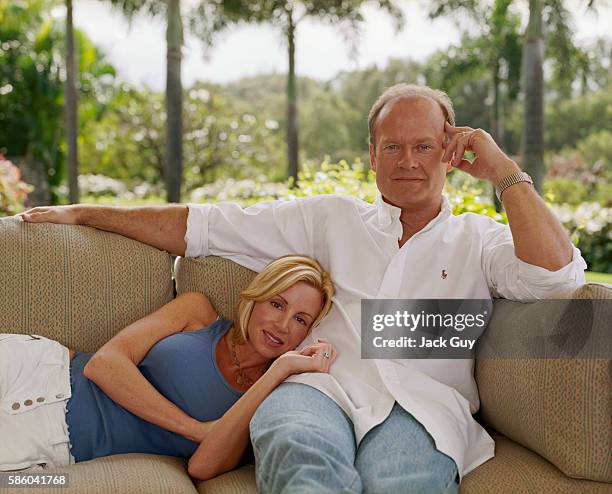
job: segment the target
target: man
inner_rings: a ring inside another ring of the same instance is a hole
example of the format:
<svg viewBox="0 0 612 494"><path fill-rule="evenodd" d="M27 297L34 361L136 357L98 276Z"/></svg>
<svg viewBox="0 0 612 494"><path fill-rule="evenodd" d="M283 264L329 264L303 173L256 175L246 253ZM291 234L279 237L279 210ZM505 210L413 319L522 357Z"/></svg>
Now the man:
<svg viewBox="0 0 612 494"><path fill-rule="evenodd" d="M258 271L271 259L291 252L314 256L331 272L337 288L332 311L304 345L323 335L337 348L338 356L329 373L296 375L277 388L260 407L251 423L258 488L263 493L292 492L334 493L341 492L457 492L460 478L494 455L494 442L472 416L480 407L471 360L360 360L360 300L370 298L487 298L491 296L520 300L544 298L584 283L585 261L515 162L509 159L484 130L454 126L454 110L446 94L429 88L401 84L388 89L373 106L369 117L371 163L380 194L374 205L350 197L319 196L288 202L261 203L244 210L234 204L171 206L159 208L120 208L77 206L34 209L23 215L24 221L78 223L121 233L181 256L221 255ZM481 215L468 214L453 216L447 199L442 194L445 176L454 167L497 185L508 216L509 228ZM468 149L477 155L473 163L462 158Z"/></svg>

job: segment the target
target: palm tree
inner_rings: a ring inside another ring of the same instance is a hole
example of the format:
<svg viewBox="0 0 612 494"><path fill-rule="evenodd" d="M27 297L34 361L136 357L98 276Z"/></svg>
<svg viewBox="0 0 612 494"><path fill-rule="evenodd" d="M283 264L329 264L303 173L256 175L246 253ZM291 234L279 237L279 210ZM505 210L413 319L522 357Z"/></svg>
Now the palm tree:
<svg viewBox="0 0 612 494"><path fill-rule="evenodd" d="M545 58L544 49L545 44L543 25L547 23L553 35L549 38L550 56L556 58L558 63L568 64L567 57L577 52L573 47L567 11L564 7L563 0L529 0L529 22L525 32L522 48L522 66L521 75L524 106L524 120L522 142L522 166L533 178L536 189L541 192L543 179L545 173L544 160L544 92L543 63ZM516 0L494 0L492 15L487 21L487 29L492 36L493 53L502 52L502 47L505 42L510 41L508 46L510 55L516 49L516 43L512 34L508 39L504 33L507 29L508 7ZM482 18L478 13L481 9L480 4L471 0L437 0L429 16L435 17L453 13L460 8L473 17ZM494 116L492 128L494 136L499 140L503 132L500 94L497 88L499 77L499 63L493 63L494 96L493 111ZM588 4L591 8L595 0L589 0ZM547 16L542 15L546 8Z"/></svg>
<svg viewBox="0 0 612 494"><path fill-rule="evenodd" d="M541 193L544 174L544 84L543 73L544 51L544 40L542 28L542 0L529 0L529 21L526 31L523 49L523 78L524 100L524 114L522 158L523 169L532 176L536 190Z"/></svg>
<svg viewBox="0 0 612 494"><path fill-rule="evenodd" d="M66 70L65 92L66 96L65 110L66 130L66 139L68 151L69 202L74 204L79 202L78 173L77 131L78 127L78 98L75 81L76 79L76 67L74 37L72 0L66 0L66 58L65 62Z"/></svg>
<svg viewBox="0 0 612 494"><path fill-rule="evenodd" d="M182 141L183 132L182 115L182 95L181 68L183 36L182 23L180 7L180 0L168 0L166 39L167 43L166 104L167 124L166 129L166 145L167 151L165 172L168 202L180 202L183 164Z"/></svg>
<svg viewBox="0 0 612 494"><path fill-rule="evenodd" d="M165 12L167 24L166 36L167 46L166 97L166 144L165 179L168 202L180 202L180 191L182 180L182 93L181 70L183 35L183 23L181 15L180 0L110 0L111 4L117 7L131 19L136 12L145 11L154 17Z"/></svg>
<svg viewBox="0 0 612 494"><path fill-rule="evenodd" d="M357 26L364 20L360 10L367 0L265 0L257 2L235 0L224 5L224 14L229 19L236 21L242 20L260 22L270 22L280 26L287 41L288 68L287 83L287 129L288 161L288 177L293 177L293 184L297 180L299 168L298 160L299 148L299 140L298 107L297 103L298 93L295 68L296 31L299 24L305 17L312 17L324 20L333 24L343 22L348 24L353 34L357 33ZM395 22L396 30L403 24L403 14L394 4L394 0L378 0L377 5L391 14Z"/></svg>

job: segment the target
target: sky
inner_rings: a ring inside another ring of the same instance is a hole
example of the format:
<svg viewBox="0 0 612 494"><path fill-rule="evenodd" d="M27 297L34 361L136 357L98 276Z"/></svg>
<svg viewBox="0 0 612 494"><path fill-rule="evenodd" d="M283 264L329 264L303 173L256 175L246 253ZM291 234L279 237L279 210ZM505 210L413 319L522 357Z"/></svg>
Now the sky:
<svg viewBox="0 0 612 494"><path fill-rule="evenodd" d="M437 50L459 41L461 28L449 19L428 20L426 16L425 0L400 1L406 20L403 30L395 32L390 16L371 7L364 8L365 21L361 28L357 42L357 55L352 57L349 45L344 39L342 28L307 18L298 25L296 44L296 73L320 80L329 80L339 72L372 66L384 67L390 58L412 58L421 62ZM131 24L107 2L96 0L76 0L74 4L74 22L104 53L117 70L119 79L160 91L165 87L165 25L162 18L155 19L142 15L135 17ZM279 28L268 25L244 25L230 28L219 36L214 46L208 49L186 31L182 70L183 86L188 87L198 80L222 83L238 80L242 77L273 73L285 73L288 67L285 43ZM598 15L586 11L586 0L567 0L566 4L573 15L576 41L584 43L599 35L609 35L612 24L612 8L609 3L601 0ZM527 0L516 2L525 20ZM60 18L64 14L61 7L53 13ZM191 0L182 0L187 6Z"/></svg>

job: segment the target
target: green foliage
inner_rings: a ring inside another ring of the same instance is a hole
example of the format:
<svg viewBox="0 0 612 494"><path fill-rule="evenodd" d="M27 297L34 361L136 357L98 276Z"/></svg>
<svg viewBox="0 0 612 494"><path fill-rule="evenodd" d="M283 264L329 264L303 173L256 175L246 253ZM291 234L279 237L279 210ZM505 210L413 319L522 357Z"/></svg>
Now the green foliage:
<svg viewBox="0 0 612 494"><path fill-rule="evenodd" d="M246 111L247 105L242 102L237 102L218 86L210 84L197 84L185 92L183 117L184 189L188 191L213 181L222 176L230 176L239 179L264 173L274 180L282 178L285 172L283 165L285 146L278 122L264 113ZM142 90L123 84L115 91L97 120L90 120L81 135L80 143L80 154L88 158L82 162L82 173L97 173L121 180L129 184L144 182L160 185L163 181L165 149L165 108L162 94Z"/></svg>
<svg viewBox="0 0 612 494"><path fill-rule="evenodd" d="M164 119L164 104L162 95L136 89L126 84L121 84L105 104L96 109L91 118L81 122L81 130L79 138L79 155L87 159L81 159L80 169L83 174L100 174L130 183L144 181L157 184L162 180L165 144Z"/></svg>
<svg viewBox="0 0 612 494"><path fill-rule="evenodd" d="M575 148L579 142L592 134L597 133L603 129L612 129L612 86L605 89L569 99L558 101L553 105L547 106L545 118L547 123L546 136L546 145L548 150L560 150L565 147Z"/></svg>
<svg viewBox="0 0 612 494"><path fill-rule="evenodd" d="M0 216L14 215L24 209L24 204L28 193L32 190L32 186L22 181L19 169L13 164L7 160L0 153Z"/></svg>
<svg viewBox="0 0 612 494"><path fill-rule="evenodd" d="M9 156L26 162L43 177L47 177L50 186L58 187L64 178L64 161L65 149L63 112L64 98L63 75L64 26L50 15L51 7L59 2L40 0L25 0L17 2L0 2L0 123L0 149ZM79 81L81 131L102 109L115 73L113 68L83 33L76 31L75 38L80 74Z"/></svg>
<svg viewBox="0 0 612 494"><path fill-rule="evenodd" d="M585 273L585 277L587 282L602 283L612 284L612 273L605 273L593 272L589 271Z"/></svg>
<svg viewBox="0 0 612 494"><path fill-rule="evenodd" d="M545 196L549 201L557 203L567 203L575 206L583 202L591 202L595 201L607 207L612 207L612 132L605 130L600 130L577 142L576 149L566 147L558 154L549 159L548 178L545 182L544 187Z"/></svg>
<svg viewBox="0 0 612 494"><path fill-rule="evenodd" d="M61 119L62 115L63 91L60 75L62 61L60 48L63 36L57 23L52 20L47 12L48 2L31 0L22 2L0 2L0 86L2 93L0 100L0 150L11 157L23 157L38 164L53 183L57 184L62 173L63 158L60 147L62 136Z"/></svg>
<svg viewBox="0 0 612 494"><path fill-rule="evenodd" d="M589 269L597 272L612 273L612 208L607 208L593 202L585 202L576 207L565 205L549 205L555 214L569 232L573 243L580 249Z"/></svg>
<svg viewBox="0 0 612 494"><path fill-rule="evenodd" d="M233 201L245 206L264 200L285 200L322 194L352 195L372 204L378 193L375 180L375 175L369 167L360 161L350 164L345 161L334 163L325 160L321 164L305 163L294 188L289 181L277 183L270 182L264 177L260 177L256 180L222 180L191 191L190 201L197 202ZM496 212L488 194L488 189L479 182L473 181L456 182L457 186L448 180L445 186L445 193L449 199L454 214L469 212L486 215L502 223L508 222L505 214Z"/></svg>

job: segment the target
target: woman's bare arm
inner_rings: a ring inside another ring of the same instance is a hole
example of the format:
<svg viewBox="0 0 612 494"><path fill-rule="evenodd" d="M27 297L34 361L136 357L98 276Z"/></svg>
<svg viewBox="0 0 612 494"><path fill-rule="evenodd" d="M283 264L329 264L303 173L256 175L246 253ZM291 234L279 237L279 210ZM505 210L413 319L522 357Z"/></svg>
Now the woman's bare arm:
<svg viewBox="0 0 612 494"><path fill-rule="evenodd" d="M207 428L203 440L197 450L191 457L188 464L188 471L191 476L198 479L207 480L235 468L238 464L249 442L249 423L259 405L274 389L290 375L303 372L328 372L329 368L336 356L333 346L322 339L320 343L305 348L300 352L288 352L276 359L263 376L254 383L248 390L220 419L206 423ZM330 358L323 357L324 352L329 352Z"/></svg>
<svg viewBox="0 0 612 494"><path fill-rule="evenodd" d="M184 256L186 247L184 238L186 233L188 210L187 206L175 204L165 206L119 207L112 206L80 205L37 207L17 215L29 223L45 223L78 224L92 227L120 234L147 244L175 255Z"/></svg>
<svg viewBox="0 0 612 494"><path fill-rule="evenodd" d="M84 368L84 375L95 383L114 401L132 413L145 420L196 442L200 440L201 423L190 416L162 395L157 390L143 375L137 367L153 345L163 338L183 330L197 321L203 326L211 323L216 317L216 313L204 295L197 293L187 293L179 296L153 313L129 325L110 340L96 352Z"/></svg>

